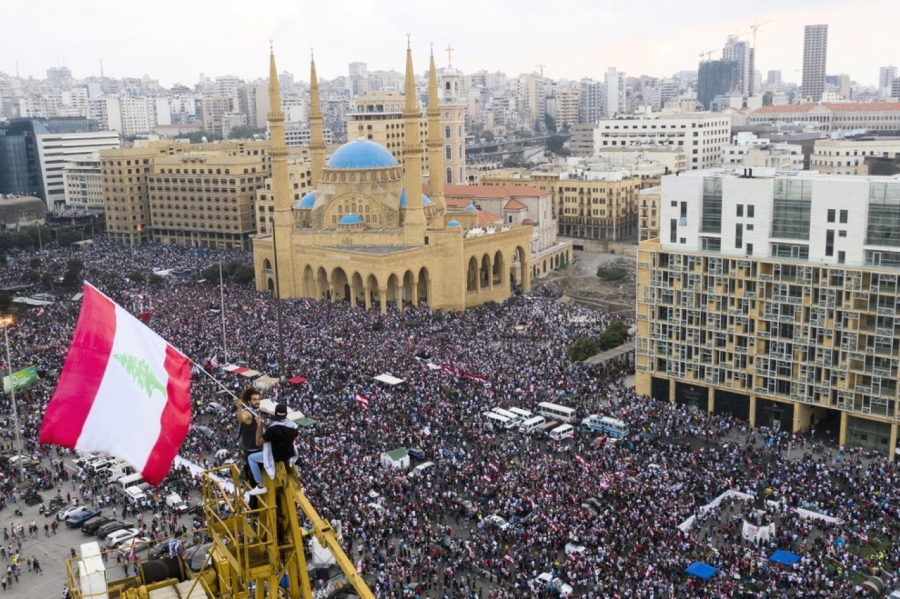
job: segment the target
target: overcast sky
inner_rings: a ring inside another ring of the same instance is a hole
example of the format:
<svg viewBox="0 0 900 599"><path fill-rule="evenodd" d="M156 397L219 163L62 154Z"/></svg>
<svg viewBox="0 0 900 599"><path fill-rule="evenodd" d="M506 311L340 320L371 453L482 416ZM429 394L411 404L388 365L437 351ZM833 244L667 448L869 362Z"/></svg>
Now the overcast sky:
<svg viewBox="0 0 900 599"><path fill-rule="evenodd" d="M536 71L541 63L546 76L556 79L601 78L611 65L631 75L669 76L680 70L696 70L700 53L715 49L717 58L729 33L743 33L742 39L752 40L749 27L755 22L772 21L759 28L756 68L762 72L781 69L784 81L800 81L804 24L829 24L827 72L833 74L847 73L862 84L875 85L879 67L900 63L900 42L897 38L900 4L897 0L756 0L752 2L723 2L719 0L552 0L322 0L318 2L291 0L155 0L146 4L120 0L8 0L0 8L4 25L0 40L0 72L24 76L44 77L47 67L67 65L76 78L99 74L102 59L106 76L152 76L168 87L176 82L194 86L201 72L214 77L229 74L248 79L267 76L268 39L273 39L279 69L293 72L298 80L308 80L310 47L314 47L320 78L347 75L349 62L367 62L369 70L404 69L406 34L410 32L417 72L425 71L430 41L434 43L439 67L447 63L446 45L453 44L453 64L463 72L502 71L511 76Z"/></svg>

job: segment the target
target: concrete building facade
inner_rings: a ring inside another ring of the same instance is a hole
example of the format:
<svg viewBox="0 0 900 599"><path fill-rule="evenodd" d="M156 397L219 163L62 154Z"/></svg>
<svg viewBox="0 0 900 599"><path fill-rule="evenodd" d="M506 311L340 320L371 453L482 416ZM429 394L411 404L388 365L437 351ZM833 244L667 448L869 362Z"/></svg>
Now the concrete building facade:
<svg viewBox="0 0 900 599"><path fill-rule="evenodd" d="M739 171L721 169L663 178L660 236L639 246L638 263L637 392L716 414L729 414L752 425L791 431L819 430L817 434L842 445L861 445L893 456L897 445L900 360L900 182L897 177L825 176L807 172L789 176L755 170L750 178Z"/></svg>
<svg viewBox="0 0 900 599"><path fill-rule="evenodd" d="M866 157L882 157L900 152L900 138L869 138L867 139L824 139L816 141L810 162L810 170L818 171L824 174L855 175L859 173L860 166L864 166Z"/></svg>
<svg viewBox="0 0 900 599"><path fill-rule="evenodd" d="M825 90L828 28L827 24L805 26L803 53L802 80L801 92L803 96L815 102L820 101Z"/></svg>
<svg viewBox="0 0 900 599"><path fill-rule="evenodd" d="M103 211L103 198L102 177L100 165L99 153L94 153L90 157L82 158L71 161L64 167L63 174L66 209L79 210L90 210Z"/></svg>

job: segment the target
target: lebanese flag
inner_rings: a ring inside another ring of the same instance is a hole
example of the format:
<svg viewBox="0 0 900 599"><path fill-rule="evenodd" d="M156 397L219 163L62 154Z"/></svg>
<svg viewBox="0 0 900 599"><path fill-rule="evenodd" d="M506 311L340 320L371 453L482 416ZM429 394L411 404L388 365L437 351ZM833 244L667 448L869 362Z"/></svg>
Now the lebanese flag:
<svg viewBox="0 0 900 599"><path fill-rule="evenodd" d="M40 444L54 444L84 452L104 452L127 461L152 485L157 486L166 476L188 431L191 419L190 390L190 366L188 358L89 283L85 283L81 311L72 342L54 394L43 418L40 433Z"/></svg>
<svg viewBox="0 0 900 599"><path fill-rule="evenodd" d="M579 455L575 455L575 460L581 464L582 466L587 467L587 462Z"/></svg>
<svg viewBox="0 0 900 599"><path fill-rule="evenodd" d="M367 409L369 404L369 399L362 395L356 392L355 397L356 402L364 409Z"/></svg>

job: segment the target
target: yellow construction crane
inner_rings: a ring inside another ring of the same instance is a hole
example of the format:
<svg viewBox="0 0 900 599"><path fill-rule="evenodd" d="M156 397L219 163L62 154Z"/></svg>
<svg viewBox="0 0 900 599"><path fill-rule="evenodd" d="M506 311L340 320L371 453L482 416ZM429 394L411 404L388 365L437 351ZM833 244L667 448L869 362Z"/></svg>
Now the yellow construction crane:
<svg viewBox="0 0 900 599"><path fill-rule="evenodd" d="M87 545L82 545L82 558L67 561L69 588L72 599L86 599L106 594L129 599L314 599L304 548L304 539L311 535L332 554L345 577L333 583L327 594L349 587L362 599L375 599L366 583L340 545L337 534L331 524L321 518L302 492L294 469L277 462L275 479L265 476L266 493L257 496L257 507L253 510L244 499L237 466L232 465L206 471L203 476L204 509L207 523L206 533L212 540L207 560L200 572L194 574L180 558L164 558L141 562L137 575L107 583L101 556ZM308 532L300 528L300 514L308 521ZM88 577L94 570L99 575L93 583ZM228 489L229 483L239 492L233 493Z"/></svg>
<svg viewBox="0 0 900 599"><path fill-rule="evenodd" d="M768 20L760 23L754 22L754 24L750 26L753 34L753 48L756 49L757 35L758 29L764 25L773 22L773 20Z"/></svg>
<svg viewBox="0 0 900 599"><path fill-rule="evenodd" d="M711 60L710 56L719 50L713 50L708 51L700 53L699 58L700 56L701 60L705 57L706 57L706 61L707 61Z"/></svg>

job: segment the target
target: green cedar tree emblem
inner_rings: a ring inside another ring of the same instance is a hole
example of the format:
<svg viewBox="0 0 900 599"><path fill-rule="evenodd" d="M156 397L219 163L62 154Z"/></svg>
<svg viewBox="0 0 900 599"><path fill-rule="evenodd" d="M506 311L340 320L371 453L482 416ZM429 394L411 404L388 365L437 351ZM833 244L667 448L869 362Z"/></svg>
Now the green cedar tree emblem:
<svg viewBox="0 0 900 599"><path fill-rule="evenodd" d="M164 397L166 396L166 389L150 368L146 360L132 355L124 354L114 354L113 356L146 394L151 399L154 390L159 390Z"/></svg>

